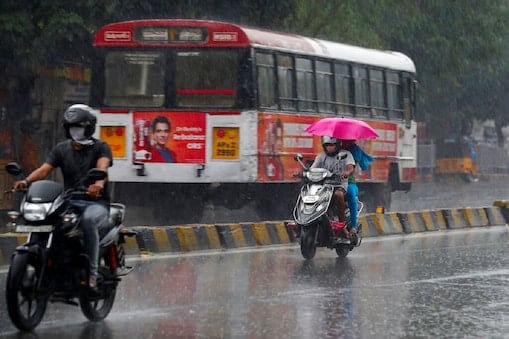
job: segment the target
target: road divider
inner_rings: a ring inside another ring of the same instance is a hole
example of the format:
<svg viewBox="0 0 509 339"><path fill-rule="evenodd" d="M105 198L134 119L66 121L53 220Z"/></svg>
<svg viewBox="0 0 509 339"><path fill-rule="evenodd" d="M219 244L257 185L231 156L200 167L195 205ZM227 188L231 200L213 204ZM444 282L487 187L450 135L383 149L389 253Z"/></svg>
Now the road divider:
<svg viewBox="0 0 509 339"><path fill-rule="evenodd" d="M136 238L126 238L125 248L128 255L170 252L174 253L195 251L228 249L269 245L291 244L298 241L293 230L288 227L289 221L266 221L268 222L182 225L174 226L142 226L128 227L137 232ZM469 208L440 209L424 211L396 212L360 215L359 219L364 237L371 237L466 228L505 225L509 222L509 201L496 201L493 206ZM8 264L11 256L16 247L26 242L26 234L7 233L0 235L0 266Z"/></svg>

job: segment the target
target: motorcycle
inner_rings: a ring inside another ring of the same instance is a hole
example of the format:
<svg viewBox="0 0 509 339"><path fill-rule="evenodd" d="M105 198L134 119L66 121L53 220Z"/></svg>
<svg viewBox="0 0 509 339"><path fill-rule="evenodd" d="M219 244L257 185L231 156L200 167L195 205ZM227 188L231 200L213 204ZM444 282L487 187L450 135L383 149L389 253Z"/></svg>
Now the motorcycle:
<svg viewBox="0 0 509 339"><path fill-rule="evenodd" d="M361 245L362 235L359 228L359 232L347 237L347 231L351 229L350 209L346 205L345 214L346 218L344 226L338 222L336 207L332 202L334 189L333 183L338 176L324 168L310 168L302 162L303 157L301 154L297 154L294 159L303 167L303 172L299 175L305 182L301 189L300 193L293 211L294 224L289 225L291 229L295 230L295 234L299 238L301 253L305 259L312 259L315 255L317 247L326 247L330 249L334 249L339 257L346 257L350 251ZM358 208L355 212L359 216L363 208L363 203L359 201ZM339 153L339 156L346 157L346 154Z"/></svg>
<svg viewBox="0 0 509 339"><path fill-rule="evenodd" d="M48 302L61 302L80 307L83 314L91 321L99 321L104 319L112 309L118 284L122 277L130 273L134 268L125 265L125 253L123 245L126 238L137 234L123 227L122 223L125 215L125 206L119 203L111 203L108 225L99 231L100 236L99 247L99 264L97 282L97 290L92 290L88 287L89 271L89 261L83 246L83 235L79 226L80 214L80 207L76 204L76 200L88 200L85 183L105 179L108 173L98 169L91 169L87 174L74 188L65 190L62 184L51 180L42 180L34 182L26 189L20 190L24 195L21 201L20 210L7 212L11 220L8 224L8 228L13 228L16 232L27 233L27 241L16 248L12 256L7 277L6 300L9 317L14 325L22 331L30 331L38 325L44 316ZM5 166L8 173L16 177L23 177L21 167L16 163L10 163Z"/></svg>

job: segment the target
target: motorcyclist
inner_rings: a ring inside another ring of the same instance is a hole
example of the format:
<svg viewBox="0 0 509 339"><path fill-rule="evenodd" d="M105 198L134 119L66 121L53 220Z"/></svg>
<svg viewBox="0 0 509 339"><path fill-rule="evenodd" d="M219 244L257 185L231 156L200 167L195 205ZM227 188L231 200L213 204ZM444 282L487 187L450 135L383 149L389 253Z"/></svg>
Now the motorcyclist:
<svg viewBox="0 0 509 339"><path fill-rule="evenodd" d="M15 182L13 188L17 190L28 186L35 181L45 179L56 167L60 167L63 176L65 189L72 188L84 177L91 168L97 168L107 172L112 163L112 152L107 143L92 137L95 131L96 123L96 118L89 106L81 104L75 104L67 108L63 116L63 126L67 140L59 143L48 154L45 162L22 180ZM82 209L80 224L84 237L84 246L90 262L88 287L95 291L97 287L98 257L99 239L99 228L107 224L109 213L109 195L107 185L107 179L94 181L88 186L87 193L91 200L75 201Z"/></svg>
<svg viewBox="0 0 509 339"><path fill-rule="evenodd" d="M323 136L321 141L324 152L318 154L310 168L325 168L338 176L339 180L334 183L335 188L333 198L337 206L339 223L344 227L345 219L345 210L346 206L345 201L345 197L348 186L348 177L353 173L355 162L351 153L343 149L340 157L341 145L339 139L328 136Z"/></svg>

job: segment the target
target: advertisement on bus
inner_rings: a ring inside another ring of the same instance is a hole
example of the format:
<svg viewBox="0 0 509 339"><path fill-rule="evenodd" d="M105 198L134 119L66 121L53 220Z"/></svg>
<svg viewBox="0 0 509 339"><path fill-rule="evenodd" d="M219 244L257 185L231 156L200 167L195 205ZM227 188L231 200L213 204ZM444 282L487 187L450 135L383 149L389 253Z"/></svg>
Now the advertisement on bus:
<svg viewBox="0 0 509 339"><path fill-rule="evenodd" d="M135 112L133 115L133 161L140 162L173 163L205 163L206 137L206 115L202 112Z"/></svg>
<svg viewBox="0 0 509 339"><path fill-rule="evenodd" d="M304 131L311 124L321 118L314 116L299 116L287 114L280 114L258 113L258 146L259 152L258 163L259 180L267 182L272 181L291 181L296 180L295 175L302 171L301 167L294 159L295 154L300 153L305 156L305 161L311 162L317 154L323 151L319 137L310 134ZM373 180L377 181L388 180L390 162L384 158L396 156L398 136L397 124L389 122L375 121L368 122L377 132L379 137L375 139L357 140L357 144L366 152L378 159L372 163L368 170L362 171L358 168L356 174L357 180Z"/></svg>

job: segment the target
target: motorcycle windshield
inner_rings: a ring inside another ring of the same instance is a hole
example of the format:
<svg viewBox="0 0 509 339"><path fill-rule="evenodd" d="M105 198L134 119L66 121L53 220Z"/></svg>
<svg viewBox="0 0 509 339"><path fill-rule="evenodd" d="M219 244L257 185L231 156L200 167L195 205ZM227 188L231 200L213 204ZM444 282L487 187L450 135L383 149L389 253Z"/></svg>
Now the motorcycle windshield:
<svg viewBox="0 0 509 339"><path fill-rule="evenodd" d="M32 183L29 188L26 197L26 201L34 203L42 203L51 202L55 200L63 191L63 184L48 180L40 180Z"/></svg>

